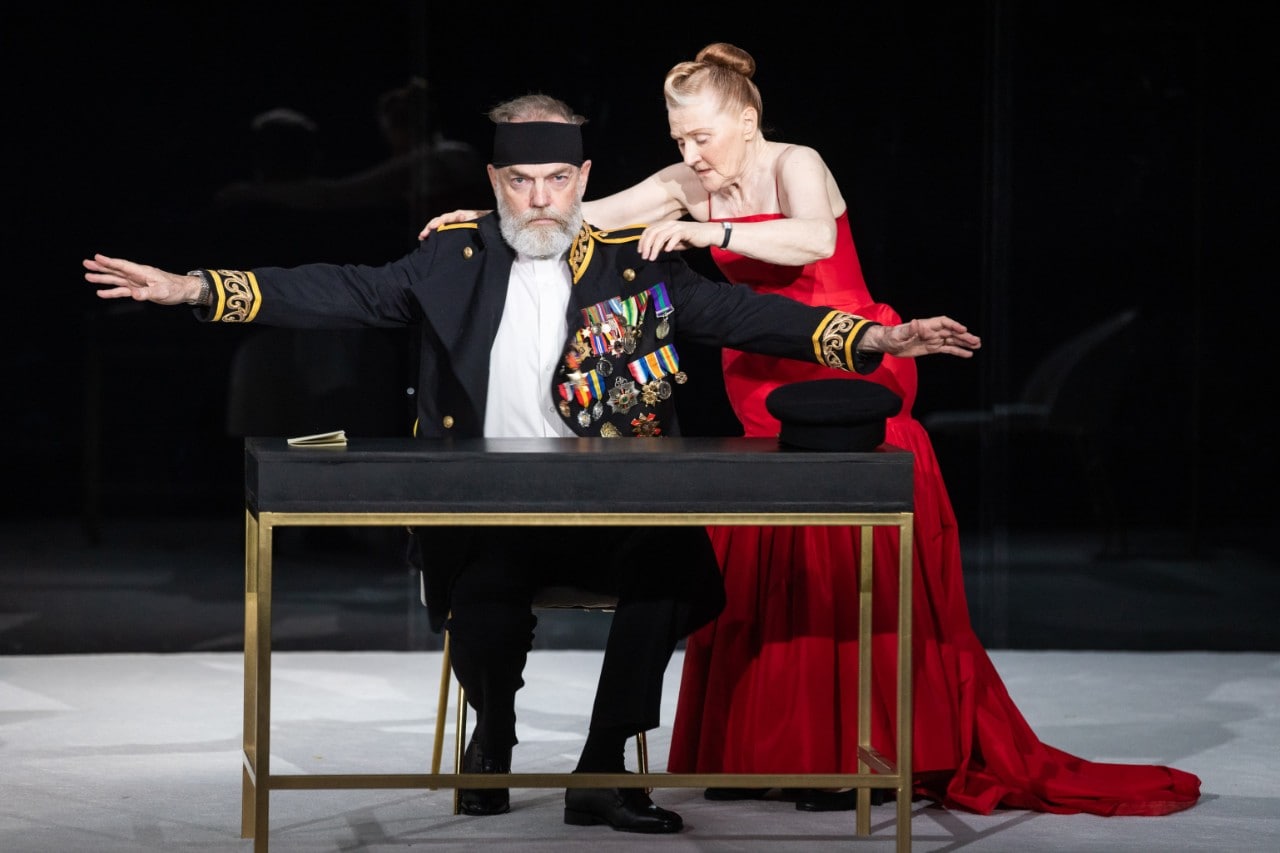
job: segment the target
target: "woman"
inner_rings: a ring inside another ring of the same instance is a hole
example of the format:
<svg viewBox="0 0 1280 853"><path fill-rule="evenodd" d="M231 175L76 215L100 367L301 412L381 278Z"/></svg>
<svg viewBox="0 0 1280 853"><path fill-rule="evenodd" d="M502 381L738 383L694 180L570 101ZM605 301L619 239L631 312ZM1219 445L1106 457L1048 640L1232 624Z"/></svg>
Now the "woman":
<svg viewBox="0 0 1280 853"><path fill-rule="evenodd" d="M725 578L728 606L717 620L688 638L668 769L672 772L804 773L856 772L857 632L849 614L856 614L858 532L848 527L723 527L710 530ZM815 304L827 304L887 323L901 322L892 307L874 302L863 280L842 193L817 150L765 139L761 129L762 102L753 82L755 59L736 46L717 42L669 71L664 86L670 129L683 158L633 187L585 205L586 220L603 229L652 222L640 240L641 253L651 258L661 251L707 247L727 280ZM902 410L886 424L886 441L914 453L913 760L916 793L948 806L985 814L1000 806L1058 813L1163 814L1190 807L1199 798L1199 778L1170 767L1092 763L1041 743L1015 706L970 624L955 517L929 437L911 412L916 392L916 368L911 360L889 358L868 376L843 375L850 381L877 381L903 398ZM780 426L763 405L768 393L784 383L835 376L832 370L733 351L722 353L727 396L748 437L775 437ZM898 531L878 527L873 547L876 624L895 622ZM895 667L877 666L873 675L873 743L893 758ZM811 810L853 809L853 792L801 792L796 807ZM877 634L876 660L892 660L896 653L892 634ZM740 789L708 789L708 798L764 795ZM428 228L468 215L457 212L428 223Z"/></svg>

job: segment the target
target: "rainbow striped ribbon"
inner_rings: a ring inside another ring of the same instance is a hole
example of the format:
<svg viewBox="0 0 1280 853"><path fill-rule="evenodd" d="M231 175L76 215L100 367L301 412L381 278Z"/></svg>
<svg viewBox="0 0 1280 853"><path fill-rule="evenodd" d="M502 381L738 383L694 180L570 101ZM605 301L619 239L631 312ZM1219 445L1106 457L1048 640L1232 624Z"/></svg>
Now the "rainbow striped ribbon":
<svg viewBox="0 0 1280 853"><path fill-rule="evenodd" d="M628 368L637 381L644 383L678 372L679 368L679 358L673 344L668 344L657 350L629 363Z"/></svg>

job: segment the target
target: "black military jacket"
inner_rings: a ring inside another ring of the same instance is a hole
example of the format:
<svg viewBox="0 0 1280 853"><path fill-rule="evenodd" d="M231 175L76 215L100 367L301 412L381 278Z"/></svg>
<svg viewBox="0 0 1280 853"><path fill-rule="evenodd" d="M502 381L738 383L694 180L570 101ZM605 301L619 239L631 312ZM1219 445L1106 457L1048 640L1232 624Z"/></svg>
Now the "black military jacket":
<svg viewBox="0 0 1280 853"><path fill-rule="evenodd" d="M677 327L682 338L708 345L818 362L834 368L868 373L880 364L881 355L856 353L856 344L871 323L850 314L707 279L694 272L678 253L668 253L646 262L635 249L642 227L607 233L584 226L568 254L573 281L564 354L552 382L552 394L566 423L581 436L658 436L676 434L673 393L685 378L674 343ZM213 283L214 304L196 311L204 322L251 323L298 328L392 327L415 325L420 329L420 361L416 392L417 422L414 432L418 437L482 437L490 367L490 350L501 320L515 251L502 239L496 213L471 222L442 228L408 255L382 266L313 264L290 268L266 267L245 271L205 270ZM450 557L466 538L454 530L452 543L432 535L432 561L427 570L427 600L433 626L439 628L447 611L448 590L459 566Z"/></svg>
<svg viewBox="0 0 1280 853"><path fill-rule="evenodd" d="M584 227L569 253L573 284L568 316L569 338L551 389L561 414L575 433L585 436L657 436L675 433L673 390L686 379L674 341L677 327L682 338L709 345L819 362L838 369L871 372L880 362L879 354L856 354L856 343L871 323L834 309L807 306L785 297L755 294L749 288L711 281L694 272L676 252L649 262L634 249L643 228L604 232ZM200 313L201 319L218 322L250 322L299 328L383 327L419 325L421 334L417 403L418 436L482 436L490 366L490 349L500 323L515 252L501 239L496 214L472 222L444 227L404 258L382 266L313 264L292 268L259 268L251 271L207 270L214 283L214 304Z"/></svg>

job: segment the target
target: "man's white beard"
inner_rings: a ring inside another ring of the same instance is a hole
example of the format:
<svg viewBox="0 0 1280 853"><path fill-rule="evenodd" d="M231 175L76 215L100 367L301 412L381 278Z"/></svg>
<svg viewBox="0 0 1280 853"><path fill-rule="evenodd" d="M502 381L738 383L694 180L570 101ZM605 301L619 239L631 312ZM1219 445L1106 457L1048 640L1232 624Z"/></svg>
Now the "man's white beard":
<svg viewBox="0 0 1280 853"><path fill-rule="evenodd" d="M567 212L561 213L549 208L528 210L522 215L514 214L502 196L498 194L495 199L500 218L501 233L506 241L521 254L535 258L550 258L557 257L568 251L583 224L581 200L575 200ZM528 224L531 220L550 217L555 218L556 226L539 225L533 226Z"/></svg>

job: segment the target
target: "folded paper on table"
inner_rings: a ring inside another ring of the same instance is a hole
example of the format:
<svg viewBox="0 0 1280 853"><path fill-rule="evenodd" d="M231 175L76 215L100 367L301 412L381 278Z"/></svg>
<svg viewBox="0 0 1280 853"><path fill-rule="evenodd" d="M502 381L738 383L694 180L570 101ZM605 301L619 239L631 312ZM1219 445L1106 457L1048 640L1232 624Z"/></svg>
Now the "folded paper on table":
<svg viewBox="0 0 1280 853"><path fill-rule="evenodd" d="M288 438L287 442L289 446L295 447L316 448L343 447L347 446L347 441L344 429L311 435Z"/></svg>

